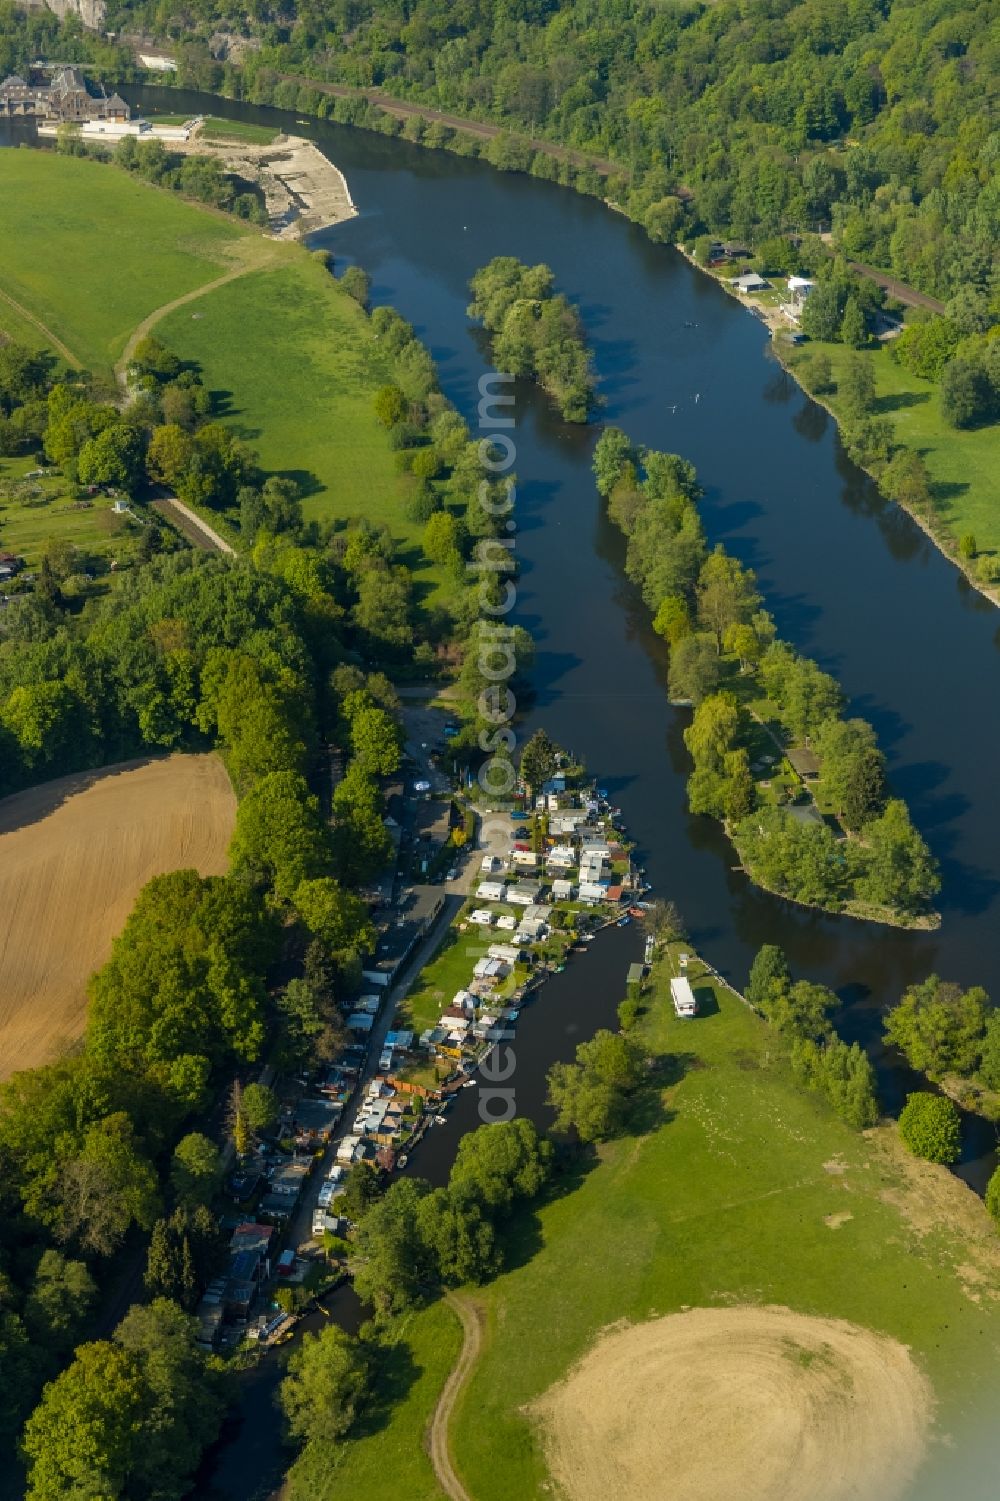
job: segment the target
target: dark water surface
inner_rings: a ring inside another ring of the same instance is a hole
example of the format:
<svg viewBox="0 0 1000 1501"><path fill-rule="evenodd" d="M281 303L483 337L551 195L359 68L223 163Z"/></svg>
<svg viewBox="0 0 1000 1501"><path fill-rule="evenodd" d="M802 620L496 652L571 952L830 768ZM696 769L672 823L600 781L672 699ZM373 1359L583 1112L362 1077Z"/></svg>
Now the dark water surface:
<svg viewBox="0 0 1000 1501"><path fill-rule="evenodd" d="M518 617L536 641L535 698L523 733L538 724L580 755L614 793L658 892L678 902L696 946L740 986L761 942L781 943L797 973L836 987L846 1003L841 1030L876 1047L882 1011L908 984L932 971L1000 993L1000 817L995 790L1000 721L998 614L844 455L832 421L799 390L771 356L766 328L668 247L657 247L624 219L566 189L359 131L171 90L130 91L148 110L197 110L272 123L312 136L345 173L361 217L315 237L342 265L354 259L370 272L375 302L392 304L413 323L438 363L444 390L476 431L477 382L488 365L465 313L470 275L497 254L551 264L559 287L578 303L591 338L605 404L602 415L642 442L692 459L706 491L703 512L707 533L755 569L781 634L839 678L851 710L873 721L888 758L891 780L943 866L942 929L934 934L912 934L809 913L757 891L732 868L735 856L715 824L685 811L684 715L667 704L665 651L622 571L623 541L602 515L588 466L598 429L562 425L539 392L520 389L517 406ZM519 1031L518 1103L529 1114L541 1109L544 1072L553 1058L610 1018L635 941L628 930L546 989ZM961 1172L980 1186L993 1161L993 1128L969 1127ZM441 1177L463 1121L433 1133L418 1170ZM894 1109L912 1078L882 1058L886 1103ZM458 1108L474 1124L475 1091Z"/></svg>

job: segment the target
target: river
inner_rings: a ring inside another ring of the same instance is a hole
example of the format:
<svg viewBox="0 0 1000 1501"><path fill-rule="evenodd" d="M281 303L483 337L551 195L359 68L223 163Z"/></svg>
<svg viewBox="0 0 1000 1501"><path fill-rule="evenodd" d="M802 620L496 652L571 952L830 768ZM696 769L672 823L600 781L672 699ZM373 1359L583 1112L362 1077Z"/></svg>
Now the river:
<svg viewBox="0 0 1000 1501"><path fill-rule="evenodd" d="M665 652L622 568L624 542L602 515L588 466L599 429L563 425L539 391L519 389L516 416L518 617L537 642L534 695L522 733L539 724L585 759L618 801L658 893L677 901L695 946L740 986L761 943L781 943L796 973L832 985L844 1000L840 1031L869 1045L879 1063L886 1105L895 1110L913 1077L879 1052L880 1016L906 985L934 971L963 983L982 983L1000 998L1000 805L995 794L996 746L1000 745L999 615L846 457L830 417L802 393L772 357L767 329L669 247L657 246L621 216L566 189L361 131L175 90L125 90L147 110L204 112L269 123L312 137L345 173L360 216L311 240L333 251L338 269L355 260L372 276L374 302L391 304L413 323L438 363L443 389L475 429L479 376L489 367L466 315L469 277L499 253L550 264L559 287L578 303L591 339L604 404L601 415L643 443L681 453L698 467L706 531L756 571L780 633L837 676L854 712L870 719L887 754L892 787L903 797L943 868L942 927L934 934L903 932L807 912L755 890L734 868L735 856L715 823L686 812L684 714L667 705ZM628 946L626 929L612 971L595 952L545 990L519 1030L518 1106L536 1114L547 1063L612 1015ZM971 1122L959 1171L980 1187L995 1160L993 1128ZM419 1171L441 1175L463 1121L455 1120L424 1147ZM225 1460L213 1478L220 1494L245 1501L254 1492L224 1479ZM474 1090L459 1111L473 1119Z"/></svg>
<svg viewBox="0 0 1000 1501"><path fill-rule="evenodd" d="M374 302L394 305L412 322L437 361L444 390L475 429L479 377L488 367L483 343L466 316L469 277L495 254L551 264L558 285L578 303L591 338L604 406L600 415L648 445L678 451L694 462L705 490L703 513L707 533L756 570L781 634L839 678L853 712L870 719L888 756L890 777L942 865L942 926L937 933L906 932L810 913L756 890L734 869L734 854L715 823L686 812L685 712L670 709L665 692L666 654L622 568L624 542L602 513L588 467L599 428L564 425L534 388L519 388L516 426L518 617L537 642L534 696L522 733L542 723L556 739L580 754L615 794L657 890L678 902L696 946L739 984L762 942L781 943L797 973L831 984L845 1000L844 1031L874 1044L882 1011L908 983L932 971L1000 993L1000 815L991 747L1000 744L1000 616L846 456L829 415L803 394L773 357L766 328L668 246L657 246L623 217L569 190L366 132L194 94L152 89L129 92L148 109L211 111L309 133L347 175L360 216L311 240L333 251L338 268L356 260L372 277Z"/></svg>

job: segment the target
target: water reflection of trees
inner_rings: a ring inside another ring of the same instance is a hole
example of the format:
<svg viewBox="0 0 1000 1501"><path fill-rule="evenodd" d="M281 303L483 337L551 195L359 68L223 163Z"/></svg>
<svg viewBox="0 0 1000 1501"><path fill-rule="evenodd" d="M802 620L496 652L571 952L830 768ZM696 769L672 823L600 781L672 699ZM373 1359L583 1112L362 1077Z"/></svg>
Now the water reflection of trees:
<svg viewBox="0 0 1000 1501"><path fill-rule="evenodd" d="M907 562L928 556L929 543L922 531L904 510L881 494L873 480L852 461L838 438L835 448L835 467L844 483L841 492L841 501L852 513L874 520L888 547L891 555L896 561Z"/></svg>
<svg viewBox="0 0 1000 1501"><path fill-rule="evenodd" d="M830 422L829 413L816 402L806 399L802 406L793 418L793 426L797 434L809 442L817 443L825 436Z"/></svg>

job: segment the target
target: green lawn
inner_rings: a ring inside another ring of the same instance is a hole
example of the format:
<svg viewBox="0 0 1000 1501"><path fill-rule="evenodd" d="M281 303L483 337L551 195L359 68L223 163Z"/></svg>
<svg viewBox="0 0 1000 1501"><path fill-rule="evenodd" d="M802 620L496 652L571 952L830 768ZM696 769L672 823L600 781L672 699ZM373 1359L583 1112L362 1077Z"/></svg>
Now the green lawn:
<svg viewBox="0 0 1000 1501"><path fill-rule="evenodd" d="M424 1446L425 1432L435 1401L458 1354L462 1337L457 1319L442 1301L420 1312L397 1319L388 1331L389 1349L379 1368L377 1386L380 1402L361 1419L350 1441L337 1445L335 1462L317 1475L309 1474L304 1463L294 1467L289 1477L290 1501L325 1501L326 1497L353 1498L387 1495L405 1497L407 1501L444 1501Z"/></svg>
<svg viewBox="0 0 1000 1501"><path fill-rule="evenodd" d="M891 419L898 441L922 455L931 476L936 512L943 531L954 545L964 532L975 534L981 551L1000 552L1000 507L997 496L997 476L1000 471L1000 424L965 432L949 427L941 416L937 389L931 383L913 375L893 361L886 346L868 353L875 372L878 403L877 415ZM840 344L810 343L801 354L822 350L830 357L835 377L852 352ZM835 394L822 397L836 412L839 405Z"/></svg>
<svg viewBox="0 0 1000 1501"><path fill-rule="evenodd" d="M61 478L27 479L27 475L38 467L38 454L22 458L0 460L0 549L25 556L29 570L37 570L46 546L50 541L69 541L87 554L114 557L121 561L132 553L139 536L139 527L127 517L114 514L111 500L103 494L80 502L68 494Z"/></svg>
<svg viewBox="0 0 1000 1501"><path fill-rule="evenodd" d="M413 987L398 1009L400 1024L419 1033L436 1024L444 1008L450 1005L455 993L469 985L477 957L483 954L490 943L503 941L506 935L471 924L462 933L454 923L448 930L439 949L432 960L421 971Z"/></svg>
<svg viewBox="0 0 1000 1501"><path fill-rule="evenodd" d="M95 161L26 149L0 152L0 200L3 204L4 233L0 238L0 287L37 317L87 367L107 375L136 325L155 308L219 276L227 264L227 252L248 235L247 228L137 181L118 168ZM9 307L0 301L0 327L8 328Z"/></svg>
<svg viewBox="0 0 1000 1501"><path fill-rule="evenodd" d="M271 144L281 132L276 129L248 122L227 119L220 117L208 116L197 138L212 141L235 141L256 144Z"/></svg>
<svg viewBox="0 0 1000 1501"><path fill-rule="evenodd" d="M845 1318L892 1335L908 1345L936 1387L941 1424L955 1433L977 1403L993 1401L1000 1310L974 1283L976 1264L994 1252L990 1275L996 1277L995 1241L980 1207L940 1170L928 1169L930 1188L915 1194L889 1127L869 1139L849 1130L790 1078L779 1038L724 990L717 994L718 1009L685 1023L668 1014L663 975L654 1015L644 1024L653 1050L674 1054L681 1079L665 1093L666 1121L646 1135L613 1143L583 1183L545 1207L534 1226L524 1226L524 1262L484 1291L491 1332L455 1418L453 1437L458 1468L476 1501L547 1495L546 1471L524 1406L559 1379L606 1325L620 1319L643 1320L691 1306L739 1302L783 1304L807 1313ZM846 1212L852 1217L832 1229L825 1219Z"/></svg>
<svg viewBox="0 0 1000 1501"><path fill-rule="evenodd" d="M198 362L206 386L218 395L225 422L258 451L264 468L293 476L302 486L306 519L329 520L365 516L375 523L386 523L404 547L415 542L421 529L405 520L404 507L409 478L397 474L386 434L374 419L373 393L391 377L391 370L362 310L338 286L320 261L293 247L287 257L274 266L252 272L167 315L157 326L157 336L184 358ZM436 574L413 549L400 559L420 569L424 584L436 583Z"/></svg>
<svg viewBox="0 0 1000 1501"><path fill-rule="evenodd" d="M222 140L226 141L233 140L250 143L271 144L281 132L276 128L209 115L204 118L204 123L198 137L214 141ZM190 115L152 112L147 115L153 125L176 126L185 125L191 119Z"/></svg>
<svg viewBox="0 0 1000 1501"><path fill-rule="evenodd" d="M25 347L32 350L50 349L51 345L44 332L40 327L19 312L0 296L0 332ZM0 278L0 291L4 290L4 284Z"/></svg>

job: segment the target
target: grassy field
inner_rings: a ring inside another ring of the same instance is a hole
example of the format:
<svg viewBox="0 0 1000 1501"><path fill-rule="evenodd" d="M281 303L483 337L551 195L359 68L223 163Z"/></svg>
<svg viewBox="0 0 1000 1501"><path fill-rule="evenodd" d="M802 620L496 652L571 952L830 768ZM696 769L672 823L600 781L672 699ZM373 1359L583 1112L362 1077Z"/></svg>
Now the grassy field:
<svg viewBox="0 0 1000 1501"><path fill-rule="evenodd" d="M34 150L8 150L0 153L0 200L4 205L4 233L0 241L0 291L5 291L31 313L87 367L107 375L136 325L155 308L218 277L227 265L227 254L249 234L244 226L184 202L168 192L156 190L107 164ZM0 299L0 327L17 334L10 306Z"/></svg>
<svg viewBox="0 0 1000 1501"><path fill-rule="evenodd" d="M876 415L890 419L898 441L922 455L931 477L936 514L943 532L954 545L965 532L975 534L981 552L1000 552L1000 507L997 503L996 475L1000 472L1000 423L969 432L948 427L941 416L937 387L897 366L884 346L867 354L875 373L878 403ZM841 344L810 343L802 354L823 351L830 357L835 377L852 353ZM835 393L822 399L837 413L839 403Z"/></svg>
<svg viewBox="0 0 1000 1501"><path fill-rule="evenodd" d="M212 116L208 116L197 138L215 142L219 141L226 142L233 141L252 144L270 144L282 133L276 129L252 123Z"/></svg>
<svg viewBox="0 0 1000 1501"><path fill-rule="evenodd" d="M271 144L281 132L276 129L256 124L209 115L204 118L204 122L198 138L216 141L237 141L256 144ZM151 111L148 116L153 124L165 126L186 125L191 116Z"/></svg>
<svg viewBox="0 0 1000 1501"><path fill-rule="evenodd" d="M722 989L694 1023L677 1021L668 1011L661 972L658 1000L644 1026L652 1049L674 1055L679 1081L664 1093L665 1122L644 1136L613 1143L580 1187L545 1208L536 1227L526 1227L524 1241L540 1243L537 1253L486 1290L491 1336L457 1415L454 1437L457 1462L477 1501L543 1495L547 1476L535 1435L522 1410L582 1356L602 1328L622 1318L639 1322L689 1306L778 1303L804 1313L846 1319L885 1333L909 1346L936 1389L943 1424L956 1425L995 1361L1000 1332L1000 1309L984 1291L1000 1270L1000 1246L976 1200L945 1173L903 1156L889 1127L865 1137L851 1131L791 1078L779 1038Z"/></svg>
<svg viewBox="0 0 1000 1501"><path fill-rule="evenodd" d="M456 1413L451 1435L458 1470L475 1501L551 1496L551 1483L528 1407L562 1377L616 1321L642 1322L692 1307L781 1305L807 1316L842 1319L888 1336L906 1346L934 1389L937 1405L936 1443L910 1497L984 1501L991 1491L957 1483L969 1451L962 1442L981 1436L995 1403L1000 1311L996 1298L1000 1245L978 1201L945 1171L909 1158L888 1126L860 1136L791 1078L782 1041L727 991L694 981L703 1005L695 1022L677 1021L665 1001L668 974L660 967L651 1010L641 1024L652 1053L671 1057L659 1112L646 1131L603 1147L595 1167L514 1228L509 1272L476 1294L486 1305L487 1342ZM405 1492L424 1456L406 1444L428 1423L441 1379L417 1414L415 1389L389 1417L382 1438L395 1459L383 1478ZM355 1446L349 1443L332 1494L355 1494ZM433 1308L413 1321L414 1339L439 1316Z"/></svg>
<svg viewBox="0 0 1000 1501"><path fill-rule="evenodd" d="M264 468L294 477L302 489L306 519L339 520L363 515L376 523L386 523L402 544L414 543L421 529L405 520L404 507L409 479L396 473L386 435L373 416L374 391L391 378L391 371L360 307L339 289L323 264L299 249L282 264L248 274L167 315L157 326L158 336L184 358L196 361L221 406L223 420L258 451ZM401 560L424 568L426 584L436 576L415 551Z"/></svg>
<svg viewBox="0 0 1000 1501"><path fill-rule="evenodd" d="M4 983L0 1004L0 1076L45 1062L82 1034L85 1018L85 984L91 973L105 961L141 887L158 873L192 867L204 874L224 873L235 814L235 800L223 763L213 755L176 755L72 776L45 783L0 801L0 950L4 957Z"/></svg>
<svg viewBox="0 0 1000 1501"><path fill-rule="evenodd" d="M289 1478L289 1501L321 1501L324 1497L353 1498L390 1494L411 1501L444 1501L424 1446L425 1431L432 1407L458 1355L461 1340L458 1321L442 1301L418 1313L404 1316L394 1322L388 1335L389 1349L378 1375L378 1388L383 1404L360 1420L351 1442L338 1445L336 1462L319 1476L307 1475L304 1466L294 1467Z"/></svg>

